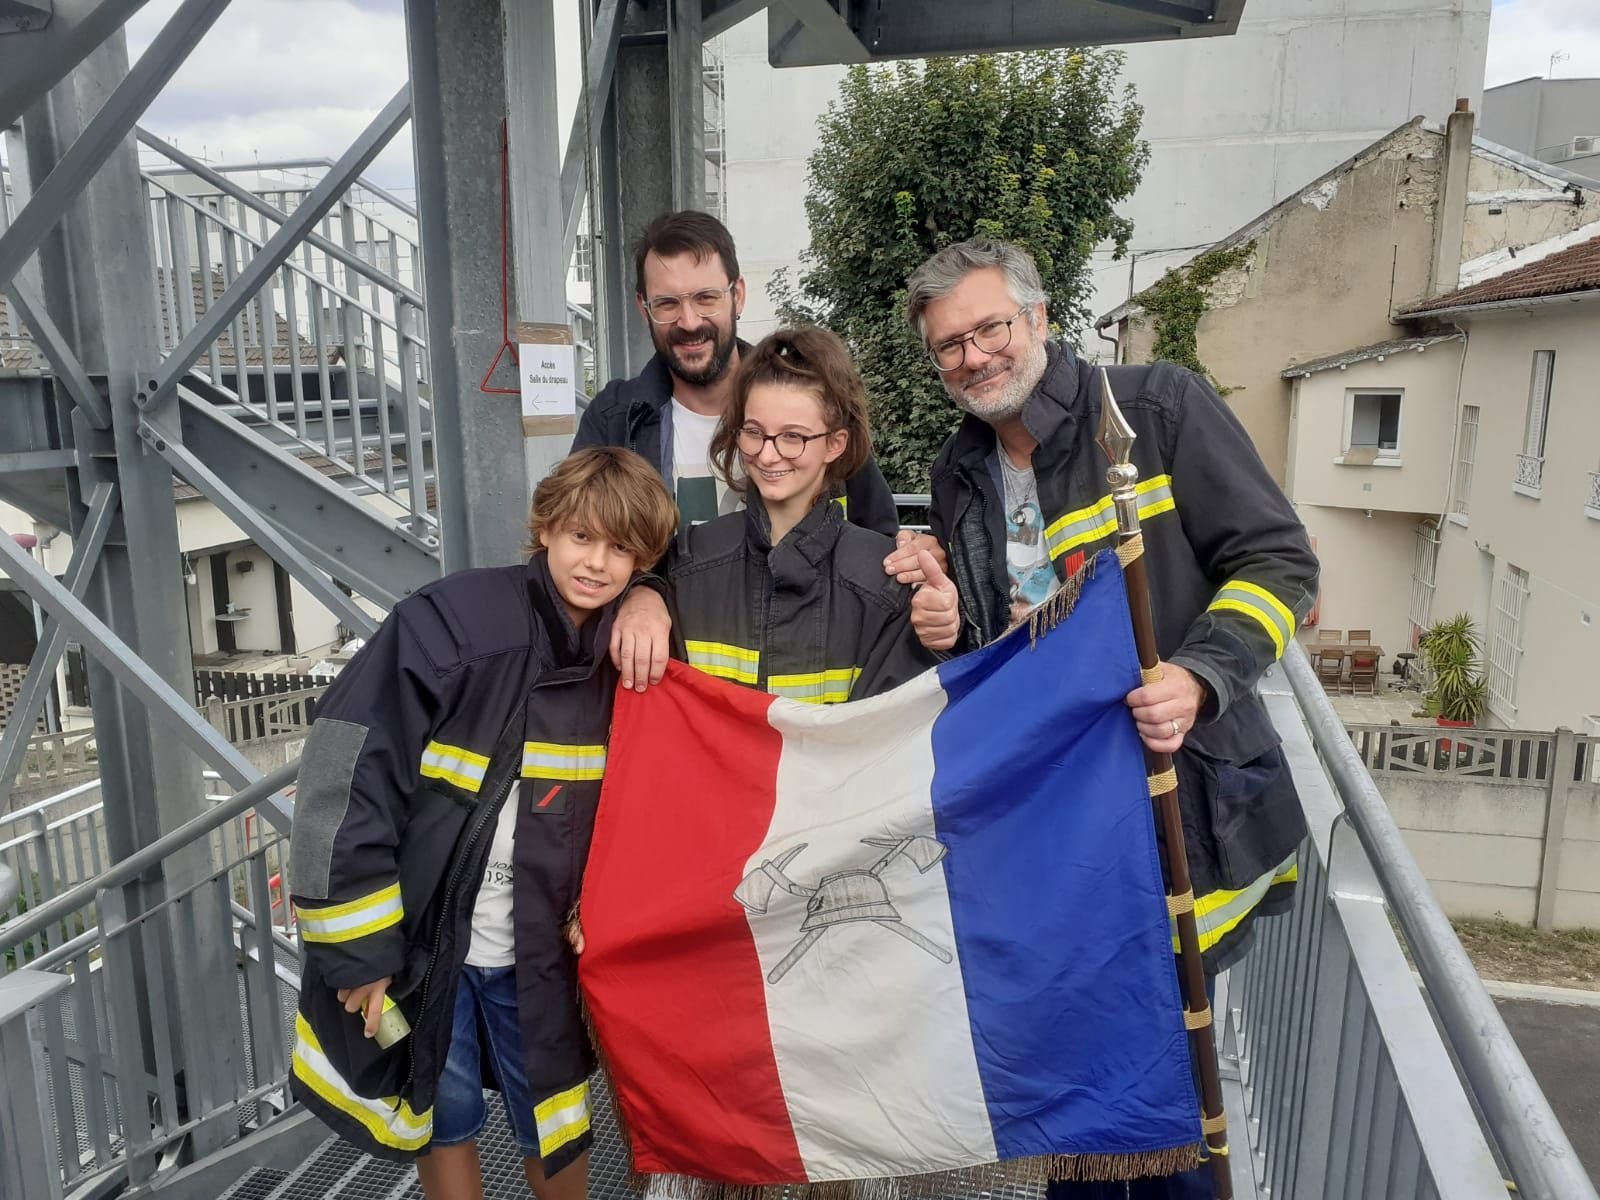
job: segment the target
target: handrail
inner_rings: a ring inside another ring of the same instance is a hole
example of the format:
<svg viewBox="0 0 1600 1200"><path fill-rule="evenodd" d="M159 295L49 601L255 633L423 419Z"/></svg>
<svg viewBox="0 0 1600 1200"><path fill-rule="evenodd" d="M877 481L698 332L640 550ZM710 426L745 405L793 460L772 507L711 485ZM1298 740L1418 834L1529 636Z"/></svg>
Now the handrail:
<svg viewBox="0 0 1600 1200"><path fill-rule="evenodd" d="M101 891L130 883L172 854L205 836L247 810L262 804L295 780L299 762L291 762L251 783L225 801L116 863L94 879L79 884L22 916L0 927L0 952L11 949L51 924L72 915L84 907Z"/></svg>
<svg viewBox="0 0 1600 1200"><path fill-rule="evenodd" d="M76 785L52 796L34 803L26 807L0 815L0 826L31 816L57 804L64 803L101 786L101 781L98 778Z"/></svg>
<svg viewBox="0 0 1600 1200"><path fill-rule="evenodd" d="M1538 1200L1599 1200L1589 1177L1410 851L1377 786L1366 769L1320 684L1303 648L1294 643L1283 656L1284 669L1322 759L1342 798L1351 823L1372 863L1456 1060L1522 1194Z"/></svg>
<svg viewBox="0 0 1600 1200"><path fill-rule="evenodd" d="M232 172L263 172L286 171L316 167L330 169L335 165L333 160L325 157L278 160L243 164L208 166L208 170L221 174ZM414 206L400 199L382 187L358 175L352 182L352 187L358 186L396 207L412 219L417 219L418 213ZM157 168L145 173L181 173L182 168ZM143 134L142 130L135 129L137 133Z"/></svg>

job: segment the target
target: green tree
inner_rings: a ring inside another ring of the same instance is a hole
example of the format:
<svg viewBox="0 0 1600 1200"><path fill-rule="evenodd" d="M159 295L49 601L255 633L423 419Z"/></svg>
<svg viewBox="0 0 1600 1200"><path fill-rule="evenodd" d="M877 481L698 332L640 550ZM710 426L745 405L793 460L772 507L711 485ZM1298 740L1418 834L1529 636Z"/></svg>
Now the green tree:
<svg viewBox="0 0 1600 1200"><path fill-rule="evenodd" d="M932 251L979 234L1015 241L1033 253L1049 296L1053 323L1074 334L1086 324L1090 252L1108 240L1120 257L1131 234L1131 223L1113 209L1136 188L1149 151L1138 135L1143 112L1119 77L1124 60L1118 51L1055 51L936 59L886 68L853 67L820 125L820 143L810 160L805 204L811 238L797 282L780 272L769 289L783 320L826 324L849 342L873 400L874 437L879 462L895 490L926 490L928 467L959 418L904 316L905 279Z"/></svg>

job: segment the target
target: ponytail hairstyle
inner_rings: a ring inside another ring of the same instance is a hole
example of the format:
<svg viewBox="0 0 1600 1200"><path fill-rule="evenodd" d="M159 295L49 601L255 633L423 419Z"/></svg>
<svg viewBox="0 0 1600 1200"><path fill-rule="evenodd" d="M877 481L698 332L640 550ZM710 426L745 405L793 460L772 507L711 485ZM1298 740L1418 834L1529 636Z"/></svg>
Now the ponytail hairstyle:
<svg viewBox="0 0 1600 1200"><path fill-rule="evenodd" d="M813 325L800 325L775 331L742 356L733 382L733 395L710 444L710 458L715 470L732 488L742 491L748 481L739 466L738 433L745 423L748 399L754 386L772 384L809 390L819 398L827 432L844 431L849 435L845 451L827 467L825 481L829 486L850 479L868 462L872 452L867 398L863 382L842 340L834 333Z"/></svg>

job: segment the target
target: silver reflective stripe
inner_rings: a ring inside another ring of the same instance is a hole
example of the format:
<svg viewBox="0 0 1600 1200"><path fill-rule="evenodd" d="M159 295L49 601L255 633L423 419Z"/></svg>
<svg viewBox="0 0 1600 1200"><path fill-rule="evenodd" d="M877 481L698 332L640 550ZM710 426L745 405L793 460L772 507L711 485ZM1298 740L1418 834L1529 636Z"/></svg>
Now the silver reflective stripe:
<svg viewBox="0 0 1600 1200"><path fill-rule="evenodd" d="M606 763L606 747L602 745L573 745L556 743L526 742L523 749L522 776L529 778L552 779L575 781L599 779L603 777Z"/></svg>

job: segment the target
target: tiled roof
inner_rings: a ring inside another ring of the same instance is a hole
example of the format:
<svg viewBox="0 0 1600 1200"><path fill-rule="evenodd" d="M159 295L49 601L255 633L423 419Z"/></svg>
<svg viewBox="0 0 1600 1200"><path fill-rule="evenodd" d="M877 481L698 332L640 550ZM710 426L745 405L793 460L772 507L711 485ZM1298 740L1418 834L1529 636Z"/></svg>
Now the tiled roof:
<svg viewBox="0 0 1600 1200"><path fill-rule="evenodd" d="M1557 296L1600 289L1600 233L1593 238L1560 252L1471 286L1441 295L1405 310L1405 315L1421 315L1446 310L1511 301Z"/></svg>

